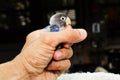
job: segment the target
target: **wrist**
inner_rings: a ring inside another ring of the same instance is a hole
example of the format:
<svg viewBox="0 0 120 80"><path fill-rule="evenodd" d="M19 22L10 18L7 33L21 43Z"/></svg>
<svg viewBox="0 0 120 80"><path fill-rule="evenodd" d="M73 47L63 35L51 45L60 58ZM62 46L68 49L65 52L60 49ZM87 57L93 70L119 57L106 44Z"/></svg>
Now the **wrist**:
<svg viewBox="0 0 120 80"><path fill-rule="evenodd" d="M15 73L16 79L14 80L20 80L18 79L22 80L20 79L25 80L31 80L28 78L30 78L28 73L26 69L22 63L21 58L20 60L18 56L20 55L16 56L17 57L8 63L12 65L10 66L13 67L14 75Z"/></svg>
<svg viewBox="0 0 120 80"><path fill-rule="evenodd" d="M5 62L7 63L0 64L0 79L3 80L30 80L28 75L24 69L25 68L22 68L20 64L16 63L13 59L13 61Z"/></svg>

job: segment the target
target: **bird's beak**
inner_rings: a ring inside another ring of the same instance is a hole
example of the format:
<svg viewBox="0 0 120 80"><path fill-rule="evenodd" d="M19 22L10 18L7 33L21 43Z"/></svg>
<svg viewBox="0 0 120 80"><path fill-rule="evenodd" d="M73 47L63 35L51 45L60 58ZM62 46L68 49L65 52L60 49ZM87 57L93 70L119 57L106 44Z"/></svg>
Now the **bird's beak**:
<svg viewBox="0 0 120 80"><path fill-rule="evenodd" d="M66 22L66 26L71 25L71 21L69 17L67 17Z"/></svg>

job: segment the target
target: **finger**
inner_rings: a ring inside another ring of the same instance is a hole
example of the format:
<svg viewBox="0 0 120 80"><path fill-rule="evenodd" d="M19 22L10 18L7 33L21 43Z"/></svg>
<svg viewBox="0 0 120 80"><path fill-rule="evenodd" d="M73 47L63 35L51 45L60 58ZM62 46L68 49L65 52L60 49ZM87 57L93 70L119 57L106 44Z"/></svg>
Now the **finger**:
<svg viewBox="0 0 120 80"><path fill-rule="evenodd" d="M71 47L70 48L66 48L68 49L64 48L60 49L56 51L55 52L53 58L55 60L59 60L68 59L72 57L73 53L73 51Z"/></svg>
<svg viewBox="0 0 120 80"><path fill-rule="evenodd" d="M67 44L75 43L83 41L86 37L87 36L87 32L83 29L66 29L64 30L63 30L59 32L44 32L43 35L39 36L41 37L41 40L42 42L47 44L53 47L55 47L61 43L69 43Z"/></svg>
<svg viewBox="0 0 120 80"><path fill-rule="evenodd" d="M49 70L68 70L69 69L71 65L70 60L63 60L59 61L52 61L51 64L50 63L46 69Z"/></svg>

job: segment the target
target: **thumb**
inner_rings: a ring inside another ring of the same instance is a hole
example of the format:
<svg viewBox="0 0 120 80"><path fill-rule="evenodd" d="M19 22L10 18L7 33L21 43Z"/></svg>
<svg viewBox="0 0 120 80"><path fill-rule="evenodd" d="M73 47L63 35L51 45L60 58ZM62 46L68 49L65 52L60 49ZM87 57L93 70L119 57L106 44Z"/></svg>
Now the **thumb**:
<svg viewBox="0 0 120 80"><path fill-rule="evenodd" d="M43 33L45 34L40 36L42 41L44 41L44 43L46 43L53 47L55 47L59 44L63 43L68 44L72 44L77 43L83 41L87 36L87 34L86 30L82 29L67 29L63 30L59 32L49 32Z"/></svg>

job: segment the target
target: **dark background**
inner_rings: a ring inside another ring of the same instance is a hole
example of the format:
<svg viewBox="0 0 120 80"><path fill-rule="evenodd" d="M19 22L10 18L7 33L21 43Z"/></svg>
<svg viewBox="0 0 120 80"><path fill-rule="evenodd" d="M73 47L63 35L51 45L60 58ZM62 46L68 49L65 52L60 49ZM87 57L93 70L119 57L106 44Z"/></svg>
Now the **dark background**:
<svg viewBox="0 0 120 80"><path fill-rule="evenodd" d="M72 46L74 51L74 54L72 58L71 57L72 67L70 68L70 72L85 71L94 71L97 66L101 66L108 70L108 71L116 73L120 73L119 68L120 70L120 62L119 64L120 58L120 7L120 1L118 0L35 0L5 0L0 0L0 63L2 63L10 60L14 58L19 53L23 46L26 38L27 34L34 30L43 28L49 24L49 18L50 16L58 11L67 13L70 17L72 21L73 25L72 23L73 28L83 28L87 30L88 34L88 36L86 40L80 43L75 44Z"/></svg>

